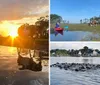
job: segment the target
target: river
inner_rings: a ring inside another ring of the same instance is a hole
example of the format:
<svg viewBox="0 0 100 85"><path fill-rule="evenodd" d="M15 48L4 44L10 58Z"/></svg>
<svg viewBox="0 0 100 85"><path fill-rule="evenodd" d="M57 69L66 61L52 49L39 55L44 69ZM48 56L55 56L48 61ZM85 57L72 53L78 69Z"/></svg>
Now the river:
<svg viewBox="0 0 100 85"><path fill-rule="evenodd" d="M65 70L62 69L62 70L58 68L54 68L54 67L49 70L51 71L50 74L51 74L50 77L51 85L100 85L100 69L88 71L82 72L77 72L73 71ZM66 63L64 62L71 63L87 63L96 64L100 64L100 58L98 57L51 57L50 63L53 64L58 62L61 63Z"/></svg>
<svg viewBox="0 0 100 85"><path fill-rule="evenodd" d="M54 33L49 35L51 36L50 37L51 41L82 41L80 40L90 41L95 39L99 39L100 37L100 35L96 33L85 31L63 31L63 35L62 35L58 33L58 34L56 37Z"/></svg>
<svg viewBox="0 0 100 85"><path fill-rule="evenodd" d="M17 61L18 54L17 53L17 48L15 47L10 47L4 46L0 46L0 59L11 59L9 58L13 59L17 59L15 60ZM41 71L46 72L48 72L48 67L49 69L48 64L48 60L42 60L43 70ZM29 53L28 55L25 55L25 51L28 51L24 49L24 52L20 53L24 56L29 57ZM17 64L17 62L15 63Z"/></svg>

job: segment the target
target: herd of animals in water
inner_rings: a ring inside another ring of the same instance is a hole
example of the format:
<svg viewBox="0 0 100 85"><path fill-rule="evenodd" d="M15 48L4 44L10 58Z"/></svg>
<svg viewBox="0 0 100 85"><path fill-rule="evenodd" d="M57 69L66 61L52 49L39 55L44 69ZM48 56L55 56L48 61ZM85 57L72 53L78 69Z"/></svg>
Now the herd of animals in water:
<svg viewBox="0 0 100 85"><path fill-rule="evenodd" d="M61 69L73 71L78 72L82 72L87 71L90 70L88 71L93 70L100 69L100 64L96 64L82 63L57 63L59 62L56 63L49 66L52 67L53 67Z"/></svg>

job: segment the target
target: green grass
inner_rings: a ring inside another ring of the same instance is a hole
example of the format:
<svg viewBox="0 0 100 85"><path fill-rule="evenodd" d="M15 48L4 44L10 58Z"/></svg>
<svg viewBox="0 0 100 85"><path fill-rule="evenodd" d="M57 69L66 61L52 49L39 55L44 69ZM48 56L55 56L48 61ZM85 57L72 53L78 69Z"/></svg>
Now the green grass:
<svg viewBox="0 0 100 85"><path fill-rule="evenodd" d="M100 32L100 25L95 26L97 27L88 26L88 24L60 24L60 27L64 28L65 26L69 26L68 30L71 31L87 31L91 32L98 33ZM53 29L55 26L55 24L52 24L51 27L51 31L53 31Z"/></svg>

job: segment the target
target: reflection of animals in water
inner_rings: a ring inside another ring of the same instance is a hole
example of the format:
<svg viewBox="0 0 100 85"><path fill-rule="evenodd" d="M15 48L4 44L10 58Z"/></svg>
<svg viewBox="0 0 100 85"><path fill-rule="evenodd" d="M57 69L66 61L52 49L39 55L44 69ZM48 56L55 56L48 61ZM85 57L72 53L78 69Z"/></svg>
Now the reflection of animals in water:
<svg viewBox="0 0 100 85"><path fill-rule="evenodd" d="M88 63L89 61L89 59L83 59L83 63Z"/></svg>
<svg viewBox="0 0 100 85"><path fill-rule="evenodd" d="M27 69L34 71L41 71L42 69L42 64L40 59L39 62L40 63L36 63L33 59L32 57L28 58L26 57L22 57L20 54L20 52L18 52L18 57L17 62L19 66L22 66L22 68L20 68L20 70Z"/></svg>
<svg viewBox="0 0 100 85"><path fill-rule="evenodd" d="M42 65L40 60L39 63L34 62L32 58L23 57L20 55L19 54L17 61L18 65L22 66L23 67L19 69L28 69L34 71L41 71L42 69Z"/></svg>
<svg viewBox="0 0 100 85"><path fill-rule="evenodd" d="M93 21L89 21L91 22L87 24L90 26L97 26L97 24L98 24L96 20L92 20Z"/></svg>
<svg viewBox="0 0 100 85"><path fill-rule="evenodd" d="M17 61L18 65L22 65L22 69L28 69L29 67L30 62L30 58L24 57L23 57L20 55L18 55L18 57Z"/></svg>

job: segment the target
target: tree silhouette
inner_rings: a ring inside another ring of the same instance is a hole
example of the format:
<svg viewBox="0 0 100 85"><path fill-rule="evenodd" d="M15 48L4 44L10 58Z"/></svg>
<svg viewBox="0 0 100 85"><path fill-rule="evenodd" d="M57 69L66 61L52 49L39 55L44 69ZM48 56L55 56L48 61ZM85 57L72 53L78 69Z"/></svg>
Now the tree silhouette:
<svg viewBox="0 0 100 85"><path fill-rule="evenodd" d="M80 21L81 25L82 23L82 18Z"/></svg>
<svg viewBox="0 0 100 85"><path fill-rule="evenodd" d="M50 17L46 16L44 17L40 17L36 23L34 24L36 25L38 29L36 30L38 30L38 34L40 34L40 36L47 36L48 37L47 29L49 28L49 19L48 18Z"/></svg>
<svg viewBox="0 0 100 85"><path fill-rule="evenodd" d="M42 38L40 37L44 38L48 38L48 34L47 29L49 27L49 23L48 16L44 17L40 17L36 23L34 24L36 25L31 25L27 24L27 23L22 25L18 28L18 32L19 36L24 37L29 37L29 36L33 38Z"/></svg>

